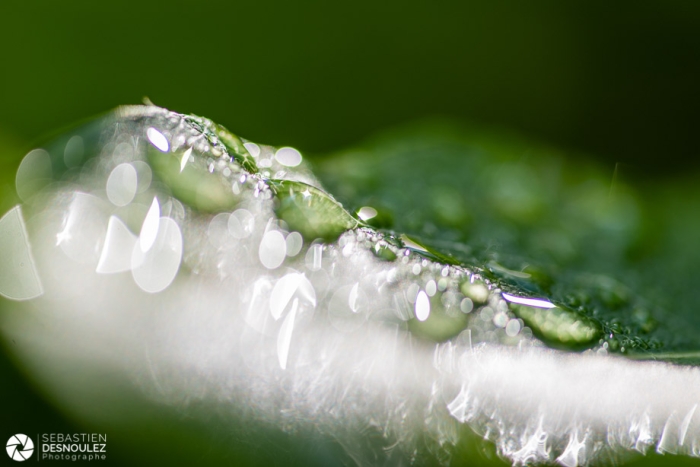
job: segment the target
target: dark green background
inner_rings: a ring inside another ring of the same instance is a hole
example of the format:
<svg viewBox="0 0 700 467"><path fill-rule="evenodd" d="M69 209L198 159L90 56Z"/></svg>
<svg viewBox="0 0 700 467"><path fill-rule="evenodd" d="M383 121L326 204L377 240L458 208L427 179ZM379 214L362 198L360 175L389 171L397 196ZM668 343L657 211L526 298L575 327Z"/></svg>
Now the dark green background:
<svg viewBox="0 0 700 467"><path fill-rule="evenodd" d="M519 1L332 1L172 1L166 2L123 0L118 2L5 0L0 5L0 39L3 67L0 77L0 131L25 141L81 118L148 96L158 105L211 117L253 141L293 145L316 154L347 145L391 124L437 114L508 126L572 149L580 149L606 159L644 166L646 172L683 169L683 165L696 164L700 66L700 2L669 0L628 2L539 0Z"/></svg>
<svg viewBox="0 0 700 467"><path fill-rule="evenodd" d="M587 152L612 168L620 161L637 177L670 177L699 167L697 158L700 98L700 2L675 0L637 2L583 1L366 1L340 2L227 1L176 1L164 2L125 0L117 2L4 0L0 1L0 205L3 213L14 201L9 182L23 153L44 134L121 104L138 103L145 95L160 106L210 117L249 139L266 143L292 145L307 153L320 154L352 144L383 128L424 117L445 116L515 129L575 152ZM17 431L79 431L35 394L3 355L0 365L4 401L12 401L0 417L0 435L7 437Z"/></svg>

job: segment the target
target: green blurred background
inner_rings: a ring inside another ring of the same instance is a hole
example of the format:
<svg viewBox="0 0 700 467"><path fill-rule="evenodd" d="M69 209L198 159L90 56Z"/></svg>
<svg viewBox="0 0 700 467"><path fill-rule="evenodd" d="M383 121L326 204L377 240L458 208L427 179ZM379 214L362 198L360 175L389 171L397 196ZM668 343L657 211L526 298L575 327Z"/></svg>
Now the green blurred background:
<svg viewBox="0 0 700 467"><path fill-rule="evenodd" d="M449 2L391 1L318 2L246 1L171 1L123 0L119 2L1 0L0 5L0 212L17 203L12 186L13 174L23 154L49 132L123 104L139 103L144 96L169 109L208 116L250 140L294 146L314 156L353 144L382 129L422 118L441 116L513 129L578 153L588 153L613 169L621 162L629 175L640 178L673 177L699 168L697 129L700 125L700 2L675 0L629 2L532 0L524 3L495 0ZM3 377L0 393L8 403L0 418L0 437L18 433L82 431L33 390L5 352L0 362Z"/></svg>
<svg viewBox="0 0 700 467"><path fill-rule="evenodd" d="M23 142L77 120L148 96L158 105L208 116L252 140L291 145L317 153L348 145L388 125L436 114L477 120L522 130L547 141L617 161L670 170L694 160L700 103L700 3L692 1L664 0L630 2L532 0L525 2L489 0L451 2L389 1L320 2L244 1L173 1L124 0L117 2L3 0L0 10L3 71L0 75L0 126L2 132Z"/></svg>

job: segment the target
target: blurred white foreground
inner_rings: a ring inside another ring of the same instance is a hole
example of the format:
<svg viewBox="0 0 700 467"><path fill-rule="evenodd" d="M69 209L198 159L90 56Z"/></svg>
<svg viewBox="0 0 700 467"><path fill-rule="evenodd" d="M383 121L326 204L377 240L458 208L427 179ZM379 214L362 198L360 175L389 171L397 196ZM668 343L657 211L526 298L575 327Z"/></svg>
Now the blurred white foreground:
<svg viewBox="0 0 700 467"><path fill-rule="evenodd" d="M100 404L100 374L139 388L147 397L180 410L202 400L289 430L313 428L334 438L359 465L412 459L419 444L447 462L442 450L458 441L460 424L467 424L479 435L495 442L499 453L514 464L553 461L569 467L614 457L625 449L700 456L700 369L607 356L602 348L578 354L547 350L509 310L501 292L467 269L430 262L415 250L388 245L382 235L364 227L349 231L333 242L308 242L273 215L273 197L263 181L270 176L316 184L295 150L245 144L262 174L245 174L211 156L217 145L200 146L196 130L175 114L151 109L140 115L128 112L107 124L94 158L80 168L86 151L74 136L62 149L67 175L56 177L55 154L40 150L29 153L18 173L18 191L26 202L0 219L0 294L21 302L1 319L4 336L17 344L22 359L59 401L92 398L92 404ZM177 199L152 171L145 153L154 149L177 158L181 173L202 160L213 176L224 176L233 194L241 197L236 207L218 214L203 214ZM406 327L410 319L426 320L438 305L446 313L467 315L469 326L456 337L440 344L416 338ZM374 255L379 247L391 249L399 258L388 262ZM475 283L471 297L458 287L464 281ZM85 374L79 382L64 375ZM358 442L368 435L381 442Z"/></svg>

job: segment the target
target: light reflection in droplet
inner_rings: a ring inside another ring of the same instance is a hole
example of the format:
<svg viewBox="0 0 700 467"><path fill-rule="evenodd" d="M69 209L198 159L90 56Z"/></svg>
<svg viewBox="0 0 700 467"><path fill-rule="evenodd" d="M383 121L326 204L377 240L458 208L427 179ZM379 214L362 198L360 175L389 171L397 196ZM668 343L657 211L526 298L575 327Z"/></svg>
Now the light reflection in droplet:
<svg viewBox="0 0 700 467"><path fill-rule="evenodd" d="M304 298L305 301L313 307L316 307L317 301L316 296L316 292L315 288L312 284L307 278L305 274L302 273L299 281L298 288L298 292L300 297Z"/></svg>
<svg viewBox="0 0 700 467"><path fill-rule="evenodd" d="M0 295L13 300L26 300L34 298L43 294L43 288L32 256L28 237L22 216L20 207L16 206L3 216L0 220L0 254L3 264L0 270Z"/></svg>
<svg viewBox="0 0 700 467"><path fill-rule="evenodd" d="M357 212L358 217L362 220L365 221L369 220L377 216L378 213L376 209L373 208L368 206L365 206L360 208Z"/></svg>
<svg viewBox="0 0 700 467"><path fill-rule="evenodd" d="M424 291L420 291L417 296L415 304L415 316L419 321L423 321L427 320L430 314L430 303L429 299L427 295Z"/></svg>
<svg viewBox="0 0 700 467"><path fill-rule="evenodd" d="M407 236L405 235L401 235L400 237L402 241L406 247L417 251L428 253L428 251L426 248L412 240Z"/></svg>
<svg viewBox="0 0 700 467"><path fill-rule="evenodd" d="M137 238L120 219L115 216L110 216L105 240L96 270L97 273L106 274L123 272L131 269L131 256L134 248L137 242Z"/></svg>
<svg viewBox="0 0 700 467"><path fill-rule="evenodd" d="M108 218L103 209L104 201L98 197L84 193L77 192L73 196L63 221L62 230L56 234L56 245L60 247L64 254L74 261L84 264L89 264L96 267L101 251L101 244L105 237Z"/></svg>
<svg viewBox="0 0 700 467"><path fill-rule="evenodd" d="M158 293L165 289L171 284L178 272L182 257L183 249L182 235L178 224L170 218L163 217L159 221L159 226L156 237L151 248L145 252L139 247L134 247L131 258L132 268L132 275L137 285L147 293Z"/></svg>
<svg viewBox="0 0 700 467"><path fill-rule="evenodd" d="M130 163L122 163L115 167L111 172L106 183L106 193L109 200L116 206L126 206L133 200L137 190L137 171Z"/></svg>
<svg viewBox="0 0 700 467"><path fill-rule="evenodd" d="M523 297L519 297L511 295L506 293L502 293L502 297L510 302L518 304L541 308L553 308L557 306L553 304L550 301L542 299L534 299Z"/></svg>
<svg viewBox="0 0 700 467"><path fill-rule="evenodd" d="M286 238L287 256L292 257L297 255L300 251L303 245L303 238L299 232L291 232Z"/></svg>
<svg viewBox="0 0 700 467"><path fill-rule="evenodd" d="M150 142L158 149L162 152L169 152L169 143L167 139L161 132L154 128L151 127L147 129L147 136Z"/></svg>
<svg viewBox="0 0 700 467"><path fill-rule="evenodd" d="M321 244L313 244L309 249L306 254L305 259L305 263L307 268L312 271L316 271L321 269L322 265L323 247Z"/></svg>
<svg viewBox="0 0 700 467"><path fill-rule="evenodd" d="M192 146L185 151L184 152L181 158L180 163L180 171L181 173L184 169L190 158L192 151Z"/></svg>
<svg viewBox="0 0 700 467"><path fill-rule="evenodd" d="M148 211L143 222L140 233L139 242L140 247L143 252L147 252L152 246L158 233L160 217L160 206L157 197L154 197L151 206Z"/></svg>
<svg viewBox="0 0 700 467"><path fill-rule="evenodd" d="M282 233L276 230L270 230L264 234L259 247L259 258L264 267L271 269L277 269L283 262L286 255L286 240Z"/></svg>
<svg viewBox="0 0 700 467"><path fill-rule="evenodd" d="M302 157L300 153L296 149L289 147L281 147L275 154L275 159L282 165L289 167L295 167L299 165L302 161Z"/></svg>
<svg viewBox="0 0 700 467"><path fill-rule="evenodd" d="M292 304L291 310L284 320L279 332L277 343L277 353L280 366L281 369L286 369L289 352L296 314L298 306L298 299L295 298Z"/></svg>

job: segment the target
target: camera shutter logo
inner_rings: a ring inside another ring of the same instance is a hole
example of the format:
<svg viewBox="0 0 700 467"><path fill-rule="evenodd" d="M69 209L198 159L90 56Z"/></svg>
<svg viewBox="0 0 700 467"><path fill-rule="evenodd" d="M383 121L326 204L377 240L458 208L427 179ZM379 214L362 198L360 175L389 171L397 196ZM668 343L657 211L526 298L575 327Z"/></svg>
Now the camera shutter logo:
<svg viewBox="0 0 700 467"><path fill-rule="evenodd" d="M31 438L23 434L16 434L9 439L7 443L6 449L9 457L16 461L24 461L31 457L34 451L34 444Z"/></svg>

